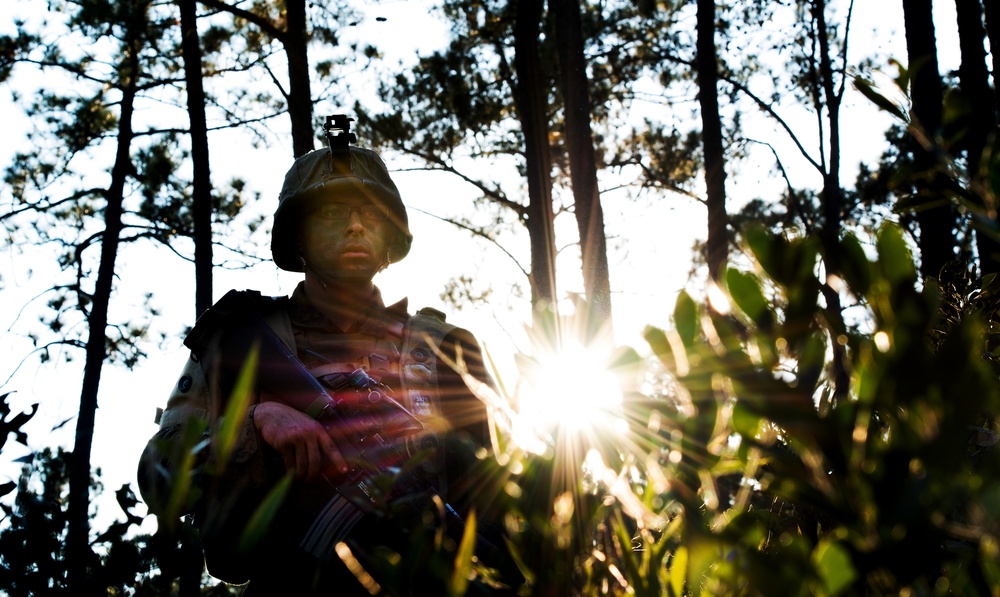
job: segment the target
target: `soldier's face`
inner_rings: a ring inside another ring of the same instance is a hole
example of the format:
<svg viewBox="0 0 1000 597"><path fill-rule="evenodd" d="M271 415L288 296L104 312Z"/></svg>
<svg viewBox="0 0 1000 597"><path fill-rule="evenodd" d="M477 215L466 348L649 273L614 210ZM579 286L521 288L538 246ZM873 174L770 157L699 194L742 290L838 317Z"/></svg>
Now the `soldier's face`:
<svg viewBox="0 0 1000 597"><path fill-rule="evenodd" d="M301 244L300 249L309 271L328 277L370 280L377 272L388 264L388 240L391 226L386 211L361 196L344 196L318 206L306 214L302 224Z"/></svg>

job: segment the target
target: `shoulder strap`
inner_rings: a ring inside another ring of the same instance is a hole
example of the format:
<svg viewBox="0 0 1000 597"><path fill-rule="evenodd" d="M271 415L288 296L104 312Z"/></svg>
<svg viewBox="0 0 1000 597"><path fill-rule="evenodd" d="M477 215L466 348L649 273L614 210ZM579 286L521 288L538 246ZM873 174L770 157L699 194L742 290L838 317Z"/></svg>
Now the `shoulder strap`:
<svg viewBox="0 0 1000 597"><path fill-rule="evenodd" d="M272 297L262 295L259 291L251 290L234 290L229 291L209 309L199 317L194 326L185 338L183 343L195 354L200 356L216 333L231 322L234 316L242 315L248 312L259 314L267 320L274 312L288 300L286 296Z"/></svg>
<svg viewBox="0 0 1000 597"><path fill-rule="evenodd" d="M400 358L400 377L403 390L404 406L420 418L433 418L441 415L440 406L437 402L437 356L433 348L440 348L445 337L456 327L445 322L445 315L439 311L424 307L408 318L403 335L403 343Z"/></svg>
<svg viewBox="0 0 1000 597"><path fill-rule="evenodd" d="M439 475L440 483L444 483L444 451L437 449L440 444L440 435L446 428L439 401L440 395L438 383L438 358L434 349L440 349L445 337L457 327L446 322L443 312L424 307L408 318L404 329L402 350L400 356L400 380L404 406L424 424L427 432L418 435L418 439L407 441L411 452L428 452L429 456L423 467L429 475Z"/></svg>

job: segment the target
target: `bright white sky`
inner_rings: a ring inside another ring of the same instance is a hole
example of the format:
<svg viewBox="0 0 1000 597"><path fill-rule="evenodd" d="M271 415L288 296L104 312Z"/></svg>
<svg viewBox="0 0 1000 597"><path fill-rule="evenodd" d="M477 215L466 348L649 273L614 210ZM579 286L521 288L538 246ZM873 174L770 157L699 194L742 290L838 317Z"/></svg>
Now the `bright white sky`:
<svg viewBox="0 0 1000 597"><path fill-rule="evenodd" d="M186 357L179 335L183 326L190 324L193 311L193 267L164 252L130 245L122 254L118 271L122 281L144 280L141 288L122 298L112 307L117 314L130 310L129 302L150 291L163 314L155 327L171 335L162 351L150 346L151 355L132 372L111 365L103 370L93 461L103 468L103 482L108 490L133 482L138 455L155 428L153 418L156 406L162 406ZM620 190L603 196L607 230L618 250L611 256L615 324L620 342L641 348L640 331L647 324L666 326L678 291L688 283L692 240L705 237L706 214L701 206L683 198L636 202ZM499 250L411 209L411 227L415 240L410 256L377 278L387 302L409 295L411 307L442 306L438 296L448 278L462 273L492 280L514 280L521 274ZM81 354L74 362L40 366L30 359L2 387L2 392L16 391L15 404L43 403L42 409L28 431L32 450L60 443L71 447L75 420L55 433L49 432L56 423L74 415L77 409L83 360ZM0 330L5 330L0 343L0 384L31 347L21 336L35 319L29 312L16 319L19 307L47 286L55 266L52 255L23 255L11 249L0 258L0 295L4 308L0 315ZM429 14L427 1L394 1L371 7L356 35L386 44L389 57L410 60L416 51L428 51L446 39L446 27ZM266 151L232 150L246 145L246 138L232 136L213 146L213 176L218 184L236 173L250 179L270 214L292 151L287 146ZM527 349L521 329L528 316L524 300L506 300L506 286L500 282L490 307L450 313L450 320L473 330L509 373L512 347ZM856 2L852 41L852 57L873 53L903 59L905 55L900 2ZM875 112L860 95L850 90L844 110L844 181L853 180L858 160L874 161L880 153L888 120ZM471 190L442 175L402 171L394 176L404 199L410 206L440 214L457 213L462 202L473 198ZM216 272L216 298L231 288L255 288L267 294L289 294L297 280L268 263L249 270ZM762 153L729 176L728 191L735 204L779 187L770 176L772 156ZM958 67L953 3L936 2L936 21L942 71ZM789 158L794 176L804 184L819 185L818 176L802 162ZM769 123L747 121L756 138L784 139ZM3 96L4 119L26 126ZM528 261L525 241L506 247ZM571 250L559 262L564 272L574 271ZM17 467L0 467L0 482L17 475ZM561 291L579 290L572 276L561 282ZM110 491L104 516L118 516ZM5 163L17 144L9 141L0 151ZM322 106L318 113L334 112L335 107ZM8 446L7 457L20 455ZM389 155L389 169L399 168ZM374 91L359 87L359 96ZM11 25L0 22L0 33ZM562 225L575 226L567 217ZM30 260L30 275L24 266Z"/></svg>

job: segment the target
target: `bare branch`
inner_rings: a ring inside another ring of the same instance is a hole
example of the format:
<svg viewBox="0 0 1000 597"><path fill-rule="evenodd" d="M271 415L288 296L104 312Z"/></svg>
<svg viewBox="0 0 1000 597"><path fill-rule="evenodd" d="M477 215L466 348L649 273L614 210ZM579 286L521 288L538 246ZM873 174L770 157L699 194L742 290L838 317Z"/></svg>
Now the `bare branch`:
<svg viewBox="0 0 1000 597"><path fill-rule="evenodd" d="M275 26L273 22L265 17L218 0L199 0L203 5L223 11L251 22L273 38L283 41L287 33L279 29Z"/></svg>
<svg viewBox="0 0 1000 597"><path fill-rule="evenodd" d="M54 341L39 347L37 347L25 355L3 383L0 386L4 386L9 383L14 376L25 363L31 355L39 352L46 351L53 346L66 345L76 348L85 349L85 344L79 340L67 339Z"/></svg>
<svg viewBox="0 0 1000 597"><path fill-rule="evenodd" d="M286 91L279 80L274 73L268 64L265 62L261 64L265 70L268 74L273 82L287 102L289 98L289 92Z"/></svg>
<svg viewBox="0 0 1000 597"><path fill-rule="evenodd" d="M67 203L71 203L90 195L103 195L107 190L103 188L92 188L78 191L69 196L54 201L36 202L27 204L21 207L5 213L0 214L0 222L16 216L27 211L37 211L43 213Z"/></svg>
<svg viewBox="0 0 1000 597"><path fill-rule="evenodd" d="M483 231L453 219L437 215L427 211L410 206L408 209L419 212L467 231L488 241L505 253L524 275L529 278L529 274L515 257L495 239Z"/></svg>
<svg viewBox="0 0 1000 597"><path fill-rule="evenodd" d="M805 217L805 211L802 206L798 194L795 190L791 182L786 169L776 150L770 143L747 138L748 142L766 146L774 156L776 164L786 184L791 203L799 218L802 222L805 229L806 234L813 235L813 229L811 224Z"/></svg>
<svg viewBox="0 0 1000 597"><path fill-rule="evenodd" d="M719 79L733 86L738 91L744 94L756 104L758 108L773 118L786 133L796 146L803 157L821 174L825 174L824 169L808 152L803 146L789 125L774 109L771 105L755 94L745 85L725 72L719 72ZM667 52L659 52L660 58L688 66L694 66L694 62Z"/></svg>
<svg viewBox="0 0 1000 597"><path fill-rule="evenodd" d="M840 88L837 92L838 102L843 99L846 89L846 82L848 78L846 75L849 36L853 13L854 4L854 0L851 0L849 5L848 12L846 19L845 30L841 52L841 66L842 64L841 75Z"/></svg>
<svg viewBox="0 0 1000 597"><path fill-rule="evenodd" d="M731 78L727 75L720 75L720 79L725 81L752 100L763 111L773 118L786 133L798 149L801 155L821 174L825 174L823 167L813 158L803 146L787 122L779 115L776 112L771 105L764 101L747 88L745 85Z"/></svg>
<svg viewBox="0 0 1000 597"><path fill-rule="evenodd" d="M24 312L32 303L49 293L53 292L57 292L61 290L74 290L76 286L70 285L62 285L58 286L54 286L47 289L26 301L22 306L6 331L11 332L13 328L17 323Z"/></svg>
<svg viewBox="0 0 1000 597"><path fill-rule="evenodd" d="M404 153L418 157L434 167L414 168L410 170L444 171L455 175L478 189L490 200L515 212L519 218L524 218L526 213L526 207L509 199L500 191L494 188L487 187L484 182L474 179L461 172L440 158L432 154L424 154L394 142L394 147Z"/></svg>
<svg viewBox="0 0 1000 597"><path fill-rule="evenodd" d="M685 196L701 204L706 205L708 200L684 188L662 181L657 181L657 177L649 167L637 160L633 161L627 160L625 161L612 161L607 164L608 168L615 167L620 167L628 165L639 167L643 172L645 182L641 184L641 188L656 187ZM630 185L620 185L623 186L632 186Z"/></svg>

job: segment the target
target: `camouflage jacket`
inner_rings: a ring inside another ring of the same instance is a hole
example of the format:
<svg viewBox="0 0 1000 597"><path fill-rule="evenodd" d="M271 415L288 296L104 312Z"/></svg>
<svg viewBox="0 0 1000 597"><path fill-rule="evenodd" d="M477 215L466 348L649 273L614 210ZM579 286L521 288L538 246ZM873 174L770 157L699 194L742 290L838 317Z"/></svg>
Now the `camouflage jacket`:
<svg viewBox="0 0 1000 597"><path fill-rule="evenodd" d="M386 308L377 294L367 320L356 330L340 330L309 304L300 285L291 297L265 297L249 291L231 293L200 319L185 342L193 351L158 420L160 427L143 452L139 467L140 492L152 512L164 518L192 515L203 539L210 573L229 582L242 582L252 574L256 557L247 543L247 525L284 473L280 458L258 437L252 422L253 405L260 400L259 387L252 387L246 409L230 412L233 370L240 368L222 348L220 328L226 325L207 321L234 305L259 316L316 379L340 376L359 368L392 390L395 397L425 424L426 431L414 439L422 447L435 446L443 435L461 437L481 446L488 445L487 409L439 354L454 360L458 352L472 376L489 385L478 344L468 331L444 323L444 315L429 309L410 316L405 300ZM437 488L446 497L469 491L462 474L469 462L453 462L447 449L435 449L422 466L435 474ZM292 536L316 514L310 510L317 488L294 483L285 502L283 532ZM279 537L279 541L296 541L293 536Z"/></svg>

